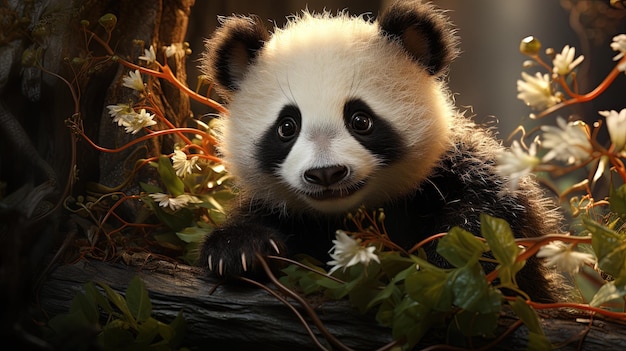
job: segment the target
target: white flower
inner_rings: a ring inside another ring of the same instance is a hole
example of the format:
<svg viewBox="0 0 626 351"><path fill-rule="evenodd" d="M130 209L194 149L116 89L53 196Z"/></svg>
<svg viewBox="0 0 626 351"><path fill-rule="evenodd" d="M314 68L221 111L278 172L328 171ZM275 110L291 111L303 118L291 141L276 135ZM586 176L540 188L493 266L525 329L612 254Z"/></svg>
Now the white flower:
<svg viewBox="0 0 626 351"><path fill-rule="evenodd" d="M142 128L154 125L157 123L153 119L154 116L142 108L138 114L129 104L118 104L114 105L108 105L109 113L113 119L113 122L125 128L126 133L137 134Z"/></svg>
<svg viewBox="0 0 626 351"><path fill-rule="evenodd" d="M144 90L144 84L139 70L135 70L134 72L130 71L128 76L127 77L123 77L123 86L127 87L140 92Z"/></svg>
<svg viewBox="0 0 626 351"><path fill-rule="evenodd" d="M542 126L541 129L544 132L543 137L542 147L550 150L543 158L544 163L554 159L566 162L568 164L573 164L587 159L592 151L592 147L588 136L586 124L581 121L576 121L567 123L564 119L559 117L557 120L558 127L552 126Z"/></svg>
<svg viewBox="0 0 626 351"><path fill-rule="evenodd" d="M518 93L517 98L523 101L532 108L539 110L543 110L560 102L559 98L553 95L550 79L548 74L541 75L540 73L536 73L536 75L532 76L524 72L521 73L523 80L517 80L517 89Z"/></svg>
<svg viewBox="0 0 626 351"><path fill-rule="evenodd" d="M165 52L167 58L171 57L176 54L177 50L175 44L173 44L165 47Z"/></svg>
<svg viewBox="0 0 626 351"><path fill-rule="evenodd" d="M141 60L145 60L148 63L153 63L156 59L156 54L153 45L151 45L149 49L144 49L144 55L137 57Z"/></svg>
<svg viewBox="0 0 626 351"><path fill-rule="evenodd" d="M122 126L128 120L129 116L136 113L132 107L128 104L120 104L113 105L108 105L107 107L109 111L110 116L113 118L113 122L118 123L118 126Z"/></svg>
<svg viewBox="0 0 626 351"><path fill-rule="evenodd" d="M612 144L614 145L614 152L619 153L622 151L626 151L626 108L618 112L614 110L608 111L599 111L599 114L606 118L606 123Z"/></svg>
<svg viewBox="0 0 626 351"><path fill-rule="evenodd" d="M497 172L503 176L508 177L509 187L512 191L516 189L520 179L531 172L541 161L536 155L537 147L537 143L531 143L527 153L518 141L513 141L509 151L502 151L497 157L498 164L496 167Z"/></svg>
<svg viewBox="0 0 626 351"><path fill-rule="evenodd" d="M373 246L365 247L361 245L361 239L356 240L347 235L344 231L338 230L336 233L336 240L333 240L334 245L329 252L332 259L332 261L327 262L327 264L333 266L329 272L331 274L338 269L343 267L344 271L348 267L352 266L358 263L366 265L373 260L380 263L378 256L374 253L375 247Z"/></svg>
<svg viewBox="0 0 626 351"><path fill-rule="evenodd" d="M197 164L199 157L195 156L188 160L186 153L182 151L177 149L178 150L174 150L174 154L171 158L173 163L173 167L176 172L176 176L182 177L193 172L193 169L201 170L201 167Z"/></svg>
<svg viewBox="0 0 626 351"><path fill-rule="evenodd" d="M155 193L153 194L149 194L149 196L159 203L159 206L164 207L169 207L172 211L176 211L182 208L186 207L190 204L203 202L195 196L186 194L182 194L176 197L172 197L171 195L160 193Z"/></svg>
<svg viewBox="0 0 626 351"><path fill-rule="evenodd" d="M567 45L562 49L562 52L556 54L553 60L553 72L560 75L565 75L569 73L584 60L584 56L581 55L574 60L575 52L575 48Z"/></svg>
<svg viewBox="0 0 626 351"><path fill-rule="evenodd" d="M156 121L153 120L154 115L147 113L145 109L141 109L139 113L135 113L131 115L126 115L124 120L122 124L125 128L126 133L130 133L135 134L145 127L151 126L156 124Z"/></svg>
<svg viewBox="0 0 626 351"><path fill-rule="evenodd" d="M612 59L615 61L622 59L626 53L626 34L621 34L614 37L612 43L610 44L611 48L615 51L619 51L619 53ZM618 65L619 72L620 71L625 71L626 69L626 61Z"/></svg>
<svg viewBox="0 0 626 351"><path fill-rule="evenodd" d="M536 256L539 258L546 258L544 265L549 267L556 266L560 269L574 274L577 273L582 265L590 265L595 264L596 260L594 256L588 253L584 253L572 250L572 246L559 241L555 241L541 247Z"/></svg>

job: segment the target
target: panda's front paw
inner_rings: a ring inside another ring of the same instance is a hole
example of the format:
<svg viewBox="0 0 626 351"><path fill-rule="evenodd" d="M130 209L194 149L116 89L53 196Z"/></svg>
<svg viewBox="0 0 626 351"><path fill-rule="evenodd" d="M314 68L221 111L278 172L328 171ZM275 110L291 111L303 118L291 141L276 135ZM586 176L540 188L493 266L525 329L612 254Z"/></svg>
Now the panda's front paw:
<svg viewBox="0 0 626 351"><path fill-rule="evenodd" d="M217 229L207 237L202 246L200 257L200 264L216 275L227 278L239 276L256 276L263 272L258 256L264 257L270 255L284 255L286 251L285 245L275 230L263 226L244 224L239 224Z"/></svg>

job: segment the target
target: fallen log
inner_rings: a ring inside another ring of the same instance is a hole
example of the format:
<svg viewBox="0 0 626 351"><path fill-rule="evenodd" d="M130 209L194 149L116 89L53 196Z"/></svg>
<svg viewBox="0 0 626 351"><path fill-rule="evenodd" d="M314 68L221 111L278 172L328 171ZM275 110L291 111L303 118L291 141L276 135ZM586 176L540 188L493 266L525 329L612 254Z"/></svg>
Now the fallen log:
<svg viewBox="0 0 626 351"><path fill-rule="evenodd" d="M57 266L43 284L39 296L42 309L51 315L67 312L72 299L85 283L91 281L107 284L120 293L124 291L133 277L139 275L143 280L151 298L154 317L165 322L172 321L181 310L187 322L187 335L184 346L201 346L213 349L289 350L297 346L299 350L314 350L318 349L304 326L291 309L265 290L245 283L229 283L225 284L206 276L201 268L161 261L151 261L138 266L89 260L83 260L74 264ZM620 345L626 345L626 327L623 323L557 310L553 315L541 314L544 331L551 342L563 350L601 350L614 349ZM315 298L310 302L326 330L347 346L356 350L375 350L393 342L390 329L378 326L373 315L362 315L346 301ZM528 330L522 325L505 338L492 350L526 350L528 343ZM311 319L296 302L287 298L305 318L316 338L324 345L329 346L319 329L314 326ZM505 332L517 319L513 314L505 311L500 319L500 332ZM444 342L439 334L426 337L424 344L417 348Z"/></svg>

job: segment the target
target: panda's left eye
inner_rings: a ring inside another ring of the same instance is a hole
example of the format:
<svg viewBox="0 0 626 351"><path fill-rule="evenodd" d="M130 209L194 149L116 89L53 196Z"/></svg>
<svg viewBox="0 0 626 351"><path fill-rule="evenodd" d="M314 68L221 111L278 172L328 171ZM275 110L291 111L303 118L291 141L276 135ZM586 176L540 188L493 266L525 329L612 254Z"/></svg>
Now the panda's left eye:
<svg viewBox="0 0 626 351"><path fill-rule="evenodd" d="M278 124L277 131L279 138L283 141L288 141L295 137L298 132L298 126L296 120L289 116L281 119Z"/></svg>
<svg viewBox="0 0 626 351"><path fill-rule="evenodd" d="M372 131L373 125L373 121L372 117L368 114L362 111L359 111L354 113L351 117L349 127L355 132L359 134L368 134Z"/></svg>

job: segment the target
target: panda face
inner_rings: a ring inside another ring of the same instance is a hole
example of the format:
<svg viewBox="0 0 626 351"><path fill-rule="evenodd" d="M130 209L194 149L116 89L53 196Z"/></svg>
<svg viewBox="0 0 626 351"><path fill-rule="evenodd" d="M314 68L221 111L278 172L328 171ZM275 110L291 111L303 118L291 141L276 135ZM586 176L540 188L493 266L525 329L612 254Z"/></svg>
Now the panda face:
<svg viewBox="0 0 626 351"><path fill-rule="evenodd" d="M256 150L256 159L261 170L287 187L298 197L297 201L323 212L345 211L358 206L368 197L370 183L377 169L386 166L399 159L404 152L401 136L383 119L377 116L363 100L351 99L345 102L343 107L332 112L335 118L320 122L312 110L304 115L297 105L287 105L281 110L275 122L263 133Z"/></svg>
<svg viewBox="0 0 626 351"><path fill-rule="evenodd" d="M343 213L363 205L376 206L416 189L432 168L447 144L448 120L451 113L440 82L412 59L399 44L383 36L375 23L346 16L316 16L305 14L303 18L291 21L285 29L277 31L259 51L230 98L229 114L221 120L221 150L227 167L238 179L240 188L252 198L266 202L271 207L293 212L314 210L324 213Z"/></svg>

